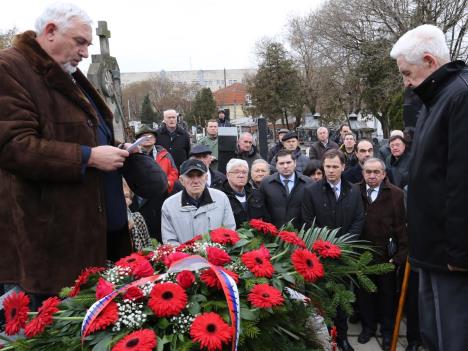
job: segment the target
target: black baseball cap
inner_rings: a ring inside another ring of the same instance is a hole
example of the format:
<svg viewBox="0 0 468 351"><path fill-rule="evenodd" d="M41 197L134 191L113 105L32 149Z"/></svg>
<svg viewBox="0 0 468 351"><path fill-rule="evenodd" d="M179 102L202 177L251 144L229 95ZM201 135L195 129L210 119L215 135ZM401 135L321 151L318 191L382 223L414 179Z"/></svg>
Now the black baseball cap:
<svg viewBox="0 0 468 351"><path fill-rule="evenodd" d="M185 161L181 164L180 171L180 175L185 175L191 171L196 170L203 173L207 173L207 168L205 164L200 160L196 159L190 159Z"/></svg>
<svg viewBox="0 0 468 351"><path fill-rule="evenodd" d="M192 147L189 154L189 157L194 156L208 154L212 154L212 153L211 149L207 146L202 144L196 144L192 146Z"/></svg>

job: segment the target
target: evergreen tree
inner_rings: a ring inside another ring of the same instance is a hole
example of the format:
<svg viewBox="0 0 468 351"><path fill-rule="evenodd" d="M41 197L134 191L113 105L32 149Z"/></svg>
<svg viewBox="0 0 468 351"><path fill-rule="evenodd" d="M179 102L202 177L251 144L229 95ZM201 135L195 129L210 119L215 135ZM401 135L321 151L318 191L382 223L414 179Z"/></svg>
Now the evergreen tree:
<svg viewBox="0 0 468 351"><path fill-rule="evenodd" d="M269 119L274 124L279 117L283 120L283 124L288 125L287 117L294 114L296 118L296 127L300 124L303 111L304 101L304 95L300 85L299 72L292 59L287 56L289 55L281 43L272 42L267 44L260 54L260 57L262 61L255 76L249 83L248 89L252 96L253 103L256 107L256 112L262 114Z"/></svg>
<svg viewBox="0 0 468 351"><path fill-rule="evenodd" d="M198 91L192 103L191 116L195 125L205 125L207 121L215 116L216 112L216 102L211 92L210 88L204 88Z"/></svg>
<svg viewBox="0 0 468 351"><path fill-rule="evenodd" d="M158 114L154 111L149 98L149 97L148 93L144 98L141 108L140 117L141 123L150 126L154 125L153 124L153 122L158 122Z"/></svg>

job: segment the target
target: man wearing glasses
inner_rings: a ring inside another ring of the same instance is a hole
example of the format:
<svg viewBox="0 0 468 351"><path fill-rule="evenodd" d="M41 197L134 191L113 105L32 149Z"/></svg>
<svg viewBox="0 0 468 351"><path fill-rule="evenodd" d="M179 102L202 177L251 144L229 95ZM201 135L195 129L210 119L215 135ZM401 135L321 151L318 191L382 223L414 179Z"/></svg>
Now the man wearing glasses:
<svg viewBox="0 0 468 351"><path fill-rule="evenodd" d="M247 161L233 158L226 164L227 178L217 189L221 190L228 196L233 212L236 223L236 227L240 228L243 223L252 219L265 218L262 194L248 183L249 170Z"/></svg>

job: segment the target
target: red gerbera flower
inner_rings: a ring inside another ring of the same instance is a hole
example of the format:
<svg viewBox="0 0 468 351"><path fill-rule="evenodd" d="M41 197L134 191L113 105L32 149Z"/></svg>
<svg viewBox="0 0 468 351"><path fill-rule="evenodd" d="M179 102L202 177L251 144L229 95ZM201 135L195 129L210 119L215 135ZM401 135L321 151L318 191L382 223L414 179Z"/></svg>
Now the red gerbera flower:
<svg viewBox="0 0 468 351"><path fill-rule="evenodd" d="M101 312L98 316L90 325L84 336L91 334L99 330L103 330L109 326L116 323L118 319L118 307L115 301L111 301Z"/></svg>
<svg viewBox="0 0 468 351"><path fill-rule="evenodd" d="M201 273L200 278L207 286L212 288L216 287L219 291L222 289L222 285L218 279L216 274L212 268L209 268ZM222 270L228 274L237 284L238 282L238 276L236 273L224 268Z"/></svg>
<svg viewBox="0 0 468 351"><path fill-rule="evenodd" d="M298 236L295 232L285 231L281 231L278 235L283 241L287 242L305 249L306 247L306 245L304 241L300 238Z"/></svg>
<svg viewBox="0 0 468 351"><path fill-rule="evenodd" d="M80 291L81 286L86 283L91 275L99 273L105 270L105 268L101 267L90 267L84 269L79 276L75 281L75 284L68 296L73 297L77 295Z"/></svg>
<svg viewBox="0 0 468 351"><path fill-rule="evenodd" d="M228 343L232 337L232 329L217 313L211 312L202 314L195 318L190 329L190 334L193 341L200 343L201 348L205 348L209 351L222 350L222 344Z"/></svg>
<svg viewBox="0 0 468 351"><path fill-rule="evenodd" d="M146 257L138 253L132 253L132 254L123 258L114 263L116 264L114 265L125 268L130 268L133 274L134 269L140 264L145 261L147 261Z"/></svg>
<svg viewBox="0 0 468 351"><path fill-rule="evenodd" d="M267 284L259 284L254 286L248 295L248 299L254 307L259 308L268 308L276 306L282 305L284 301L284 298L279 290Z"/></svg>
<svg viewBox="0 0 468 351"><path fill-rule="evenodd" d="M341 249L339 246L335 245L328 241L321 240L317 240L313 245L312 249L318 253L321 257L328 258L339 258L341 255Z"/></svg>
<svg viewBox="0 0 468 351"><path fill-rule="evenodd" d="M25 335L28 337L33 337L43 332L45 328L53 322L53 314L59 311L58 305L60 304L61 300L57 297L52 297L45 300L39 308L37 316L28 323L25 328Z"/></svg>
<svg viewBox="0 0 468 351"><path fill-rule="evenodd" d="M263 246L259 249L244 253L241 257L242 261L245 265L255 276L260 277L264 277L271 278L274 272L274 268L269 259L270 255L268 250Z"/></svg>
<svg viewBox="0 0 468 351"><path fill-rule="evenodd" d="M112 349L112 351L126 351L130 350L139 351L151 351L155 349L157 345L157 340L156 335L154 331L150 329L144 329L142 330L135 331L122 338Z"/></svg>
<svg viewBox="0 0 468 351"><path fill-rule="evenodd" d="M266 222L263 221L259 219L251 219L249 223L251 227L262 233L269 234L276 236L278 232L278 229L273 224Z"/></svg>
<svg viewBox="0 0 468 351"><path fill-rule="evenodd" d="M7 335L12 335L16 334L25 326L28 316L30 299L24 292L20 291L21 292L14 292L5 299L3 303L4 310L6 323L5 327L5 331Z"/></svg>
<svg viewBox="0 0 468 351"><path fill-rule="evenodd" d="M221 244L229 244L233 245L234 244L240 240L238 233L233 230L228 229L224 228L217 228L219 229L212 230L210 233L210 237L213 242Z"/></svg>
<svg viewBox="0 0 468 351"><path fill-rule="evenodd" d="M206 249L208 261L214 265L223 266L228 263L231 262L231 257L223 250L216 247L209 247Z"/></svg>
<svg viewBox="0 0 468 351"><path fill-rule="evenodd" d="M178 283L182 288L186 289L190 288L195 281L195 276L191 271L187 270L184 270L177 274L176 279Z"/></svg>
<svg viewBox="0 0 468 351"><path fill-rule="evenodd" d="M148 306L152 309L156 316L161 317L177 316L185 307L187 303L188 298L186 293L184 289L176 283L166 282L154 286L151 292L149 301L148 302Z"/></svg>
<svg viewBox="0 0 468 351"><path fill-rule="evenodd" d="M318 279L323 278L324 274L324 269L317 256L313 253L307 250L303 249L297 249L291 256L291 260L297 272L303 276L306 281L313 282Z"/></svg>

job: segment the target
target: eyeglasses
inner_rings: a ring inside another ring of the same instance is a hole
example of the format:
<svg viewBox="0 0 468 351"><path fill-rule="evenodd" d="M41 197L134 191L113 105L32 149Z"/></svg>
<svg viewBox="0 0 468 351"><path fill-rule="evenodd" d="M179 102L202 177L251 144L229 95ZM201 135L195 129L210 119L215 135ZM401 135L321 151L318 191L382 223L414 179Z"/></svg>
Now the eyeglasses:
<svg viewBox="0 0 468 351"><path fill-rule="evenodd" d="M244 176L248 174L248 171L234 171L230 172L227 173L229 173L237 175L242 175Z"/></svg>

